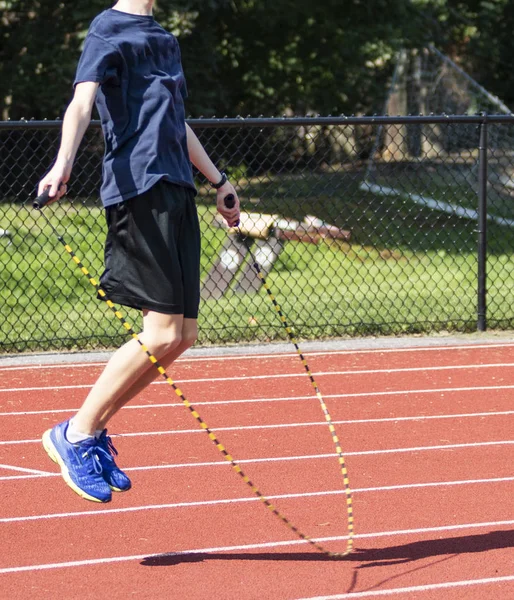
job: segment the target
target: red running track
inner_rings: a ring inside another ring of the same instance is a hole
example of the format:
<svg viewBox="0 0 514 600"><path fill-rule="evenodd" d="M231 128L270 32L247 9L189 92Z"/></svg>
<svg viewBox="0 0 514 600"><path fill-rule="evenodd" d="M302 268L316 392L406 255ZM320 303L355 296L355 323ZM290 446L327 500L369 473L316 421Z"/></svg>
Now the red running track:
<svg viewBox="0 0 514 600"><path fill-rule="evenodd" d="M514 344L478 344L470 346L311 353L307 359L325 398L343 446L353 491L356 526L355 552L345 561L332 561L296 537L255 498L165 383L158 381L118 415L112 424L121 464L133 478L133 490L115 495L111 504L99 505L81 500L64 483L38 441L44 429L74 413L101 370L102 365L0 367L0 462L2 563L0 567L0 597L17 599L148 598L247 600L257 598L280 600L355 598L477 599L514 597L513 427L514 423ZM296 354L185 359L178 362L171 373L200 414L254 482L299 529L336 552L346 548L347 525L343 483L331 437L309 381Z"/></svg>

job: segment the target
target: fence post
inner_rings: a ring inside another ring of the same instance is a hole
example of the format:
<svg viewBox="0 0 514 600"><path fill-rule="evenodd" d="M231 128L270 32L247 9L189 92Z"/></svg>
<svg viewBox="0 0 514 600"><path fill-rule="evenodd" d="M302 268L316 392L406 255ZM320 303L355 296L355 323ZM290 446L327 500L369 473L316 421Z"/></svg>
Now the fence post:
<svg viewBox="0 0 514 600"><path fill-rule="evenodd" d="M486 271L487 249L487 190L488 168L487 162L488 156L488 134L487 115L484 115L484 119L480 124L479 159L478 198L478 282L477 315L477 330L482 332L486 330L487 323L486 318L486 300L487 292Z"/></svg>

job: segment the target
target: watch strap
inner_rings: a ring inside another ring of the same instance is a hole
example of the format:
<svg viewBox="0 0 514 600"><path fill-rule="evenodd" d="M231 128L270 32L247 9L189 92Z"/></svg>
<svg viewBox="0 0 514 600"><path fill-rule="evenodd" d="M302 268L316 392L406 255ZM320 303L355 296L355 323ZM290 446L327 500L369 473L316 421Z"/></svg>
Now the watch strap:
<svg viewBox="0 0 514 600"><path fill-rule="evenodd" d="M226 174L223 172L222 171L220 181L217 183L211 183L211 186L215 189L219 189L226 183L228 179Z"/></svg>

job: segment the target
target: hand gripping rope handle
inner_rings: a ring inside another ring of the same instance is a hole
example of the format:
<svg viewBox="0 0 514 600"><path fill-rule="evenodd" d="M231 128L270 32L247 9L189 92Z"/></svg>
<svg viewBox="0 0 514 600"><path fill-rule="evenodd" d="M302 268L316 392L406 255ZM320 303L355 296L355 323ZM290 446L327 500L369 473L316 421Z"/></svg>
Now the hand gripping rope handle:
<svg viewBox="0 0 514 600"><path fill-rule="evenodd" d="M33 204L33 208L36 209L41 209L46 205L47 205L50 200L52 200L49 195L50 190L51 189L47 187L40 196L39 196L34 200Z"/></svg>
<svg viewBox="0 0 514 600"><path fill-rule="evenodd" d="M39 210L57 238L64 247L66 251L95 288L132 338L136 340L151 362L177 395L226 460L230 463L233 469L251 489L261 502L293 532L301 539L309 543L321 552L331 558L343 558L349 555L353 548L353 513L351 496L346 469L337 437L329 415L317 386L282 314L263 277L253 256L254 264L263 283L272 299L290 338L293 342L305 367L320 401L327 421L337 448L345 485L345 491L347 496L348 518L348 532L347 547L345 551L341 553L332 552L302 532L281 513L274 506L260 491L244 472L228 451L220 442L193 406L186 398L181 390L168 375L165 370L124 317L107 297L105 292L58 232L45 214L41 209L48 203L50 199L47 188L33 203L33 207ZM229 209L235 205L235 198L230 193L224 201Z"/></svg>

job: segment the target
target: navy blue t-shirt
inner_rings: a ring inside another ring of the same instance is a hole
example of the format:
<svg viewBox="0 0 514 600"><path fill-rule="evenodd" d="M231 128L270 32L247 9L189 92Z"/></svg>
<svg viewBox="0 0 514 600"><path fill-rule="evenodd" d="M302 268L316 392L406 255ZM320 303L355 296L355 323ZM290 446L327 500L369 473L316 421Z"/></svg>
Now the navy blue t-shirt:
<svg viewBox="0 0 514 600"><path fill-rule="evenodd" d="M194 189L192 170L187 147L184 101L187 94L178 42L174 36L165 30L150 16L134 15L110 9L97 16L91 24L77 69L75 85L81 82L100 82L95 104L100 115L105 141L101 195L104 206L112 205L143 193L161 179Z"/></svg>

